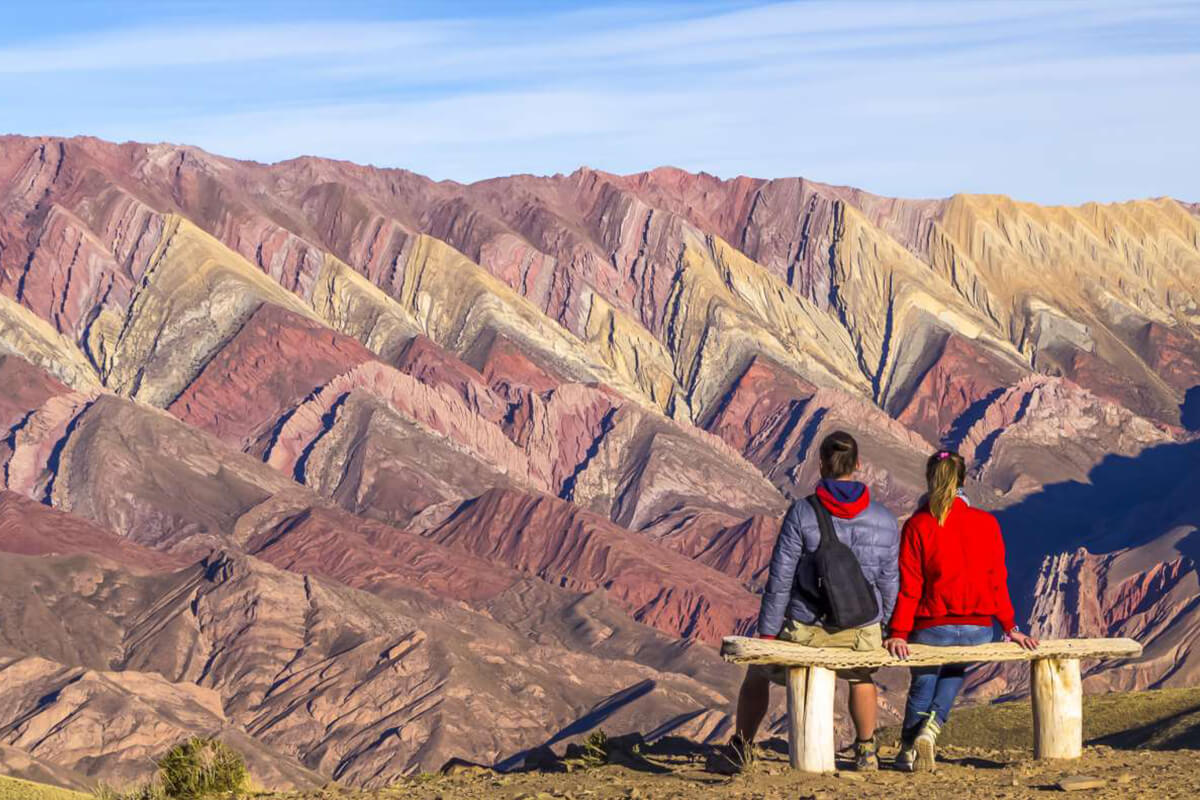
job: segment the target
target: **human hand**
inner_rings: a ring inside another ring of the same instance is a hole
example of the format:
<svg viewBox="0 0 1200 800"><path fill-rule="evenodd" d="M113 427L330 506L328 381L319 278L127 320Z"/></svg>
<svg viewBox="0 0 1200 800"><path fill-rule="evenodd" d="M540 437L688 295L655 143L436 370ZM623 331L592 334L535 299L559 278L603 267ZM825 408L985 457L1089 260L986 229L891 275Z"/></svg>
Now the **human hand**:
<svg viewBox="0 0 1200 800"><path fill-rule="evenodd" d="M1038 640L1019 631L1015 630L1008 634L1008 639L1026 650L1032 651L1037 649L1039 645Z"/></svg>
<svg viewBox="0 0 1200 800"><path fill-rule="evenodd" d="M893 637L888 639L884 642L884 646L892 656L900 660L905 660L909 657L910 653L907 641L903 639Z"/></svg>

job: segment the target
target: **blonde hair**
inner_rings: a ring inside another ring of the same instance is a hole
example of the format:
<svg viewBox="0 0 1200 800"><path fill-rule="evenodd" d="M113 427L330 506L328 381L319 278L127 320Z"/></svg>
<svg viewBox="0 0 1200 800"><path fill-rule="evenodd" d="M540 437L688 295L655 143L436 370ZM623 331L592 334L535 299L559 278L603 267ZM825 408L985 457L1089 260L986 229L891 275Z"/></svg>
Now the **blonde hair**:
<svg viewBox="0 0 1200 800"><path fill-rule="evenodd" d="M938 521L939 525L943 525L949 514L958 491L965 482L966 465L964 460L956 451L940 450L929 458L926 471L928 490L928 507L930 512Z"/></svg>

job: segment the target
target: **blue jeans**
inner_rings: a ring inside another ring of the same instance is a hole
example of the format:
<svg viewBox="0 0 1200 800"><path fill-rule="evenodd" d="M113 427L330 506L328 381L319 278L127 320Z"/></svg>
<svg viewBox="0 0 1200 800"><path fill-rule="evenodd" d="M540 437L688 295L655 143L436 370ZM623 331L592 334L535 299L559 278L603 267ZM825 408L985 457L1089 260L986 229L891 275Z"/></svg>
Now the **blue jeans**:
<svg viewBox="0 0 1200 800"><path fill-rule="evenodd" d="M911 668L911 683L906 705L903 727L903 736L908 739L914 738L927 713L933 710L939 723L944 725L965 679L966 664ZM976 625L943 625L916 631L911 636L911 643L936 646L973 646L991 642L993 638L993 628Z"/></svg>

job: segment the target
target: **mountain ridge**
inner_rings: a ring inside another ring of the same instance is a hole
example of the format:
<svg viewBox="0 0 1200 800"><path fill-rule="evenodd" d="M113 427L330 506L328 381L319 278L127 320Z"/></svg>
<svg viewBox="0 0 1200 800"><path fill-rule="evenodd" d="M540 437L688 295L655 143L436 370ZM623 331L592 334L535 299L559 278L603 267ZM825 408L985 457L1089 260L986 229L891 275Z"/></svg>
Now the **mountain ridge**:
<svg viewBox="0 0 1200 800"><path fill-rule="evenodd" d="M403 632L432 629L448 641L377 659L356 633L337 633L323 657L338 676L325 697L381 692L380 676L396 669L413 704L386 729L365 710L334 737L284 729L270 697L220 695L225 722L284 759L276 766L372 786L457 756L491 763L513 758L615 702L626 731L640 715L706 741L727 734L737 678L704 644L750 627L779 517L818 480L815 451L824 434L843 427L859 437L872 494L904 517L924 493L923 459L945 441L972 459L968 493L1005 522L1022 613L1047 631L1138 633L1152 655L1133 678L1102 668L1088 675L1089 689L1182 685L1195 678L1200 661L1179 646L1199 622L1179 596L1198 574L1189 536L1200 524L1186 481L1168 470L1196 440L1183 411L1200 378L1200 209L1171 199L1047 208L988 194L910 201L799 179L722 179L667 167L623 177L588 168L549 177L518 175L467 184L434 181L411 172L308 157L267 165L215 156L195 147L0 136L0 455L0 561L36 554L83 588L96 570L53 559L108 558L106 585L126 587L218 562L260 577L252 590L231 593L227 612L283 616L317 582L379 643L390 634L379 601L411 609ZM1113 459L1171 480L1173 515L1136 493L1112 520L1090 512L1093 480L1118 495ZM88 606L118 647L122 595L21 584L21 591ZM88 738L83 724L62 734L99 776L124 774L130 765ZM537 712L494 717L486 737L467 730L472 691ZM12 643L19 657L57 675L70 635ZM154 687L126 698L155 719L178 693L130 674L128 686ZM972 678L978 698L1022 691L1009 673L985 672ZM588 683L604 662L592 650L629 662L601 689ZM229 655L229 673L266 668L254 648ZM551 695L536 695L545 672L528 647L559 667ZM886 677L883 715L895 715L899 682ZM0 717L0 744L32 743ZM1120 584L1081 604L1073 586ZM45 514L63 515L63 536L50 536ZM26 601L0 596L0 615ZM251 639L270 650L270 625Z"/></svg>
<svg viewBox="0 0 1200 800"><path fill-rule="evenodd" d="M905 200L916 202L946 200L959 195L1003 198L1032 204L1045 205L1032 198L1017 198L1001 193L958 191L946 195L921 197L892 196L845 184L832 183L795 175L772 178L742 174L723 176L701 169L693 170L673 164L664 164L624 173L584 164L579 165L569 172L542 173L522 172L465 182L450 178L433 178L405 167L384 165L310 153L304 153L272 161L226 156L214 156L229 162L257 166L272 167L312 161L338 164L384 172L391 172L423 178L433 183L465 187L501 180L517 178L549 179L570 177L579 173L596 172L612 178L633 179L658 173L686 175L722 183L755 182L765 183L774 180L797 180L832 190L849 191L884 199ZM197 145L164 140L154 142L132 139L117 141L84 134L63 135L10 133L0 133L0 141L7 139L49 143L67 141L89 142L124 147L154 147L182 151L192 151L213 157L213 152ZM1170 195L1149 195L1101 201L1084 201L1076 203L1058 203L1047 206L1065 208L1092 205L1117 205L1142 201L1172 200L1200 214L1200 201L1190 201Z"/></svg>

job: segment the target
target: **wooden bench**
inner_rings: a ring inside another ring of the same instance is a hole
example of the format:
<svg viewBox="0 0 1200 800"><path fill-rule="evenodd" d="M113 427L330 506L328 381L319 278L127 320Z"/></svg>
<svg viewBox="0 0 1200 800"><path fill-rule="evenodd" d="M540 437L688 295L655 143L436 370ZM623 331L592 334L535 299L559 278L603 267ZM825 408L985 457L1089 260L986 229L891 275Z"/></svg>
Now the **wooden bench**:
<svg viewBox="0 0 1200 800"><path fill-rule="evenodd" d="M1034 730L1034 752L1036 758L1078 758L1082 751L1082 696L1080 659L1128 658L1141 656L1142 646L1130 638L1043 640L1036 651L1027 651L1013 643L996 643L967 647L944 647L910 644L910 658L901 662L884 650L862 651L830 648L814 648L783 641L732 636L724 639L721 656L733 663L784 666L787 672L789 756L792 767L809 772L829 772L835 769L833 712L836 669L891 666L914 667L960 663L1032 661L1031 690Z"/></svg>

